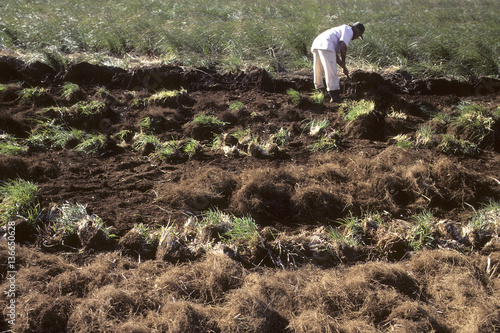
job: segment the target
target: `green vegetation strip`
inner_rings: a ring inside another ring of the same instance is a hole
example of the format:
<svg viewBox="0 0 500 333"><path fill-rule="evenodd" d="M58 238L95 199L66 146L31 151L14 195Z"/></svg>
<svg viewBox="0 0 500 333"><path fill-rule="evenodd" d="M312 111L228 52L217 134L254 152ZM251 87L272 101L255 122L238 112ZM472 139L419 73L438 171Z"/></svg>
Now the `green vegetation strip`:
<svg viewBox="0 0 500 333"><path fill-rule="evenodd" d="M211 1L204 0L189 2L180 0L144 2L139 0L105 1L98 6L91 0L69 1L58 0L38 2L21 0L7 2L0 12L0 45L30 52L38 51L36 58L44 57L47 62L55 67L67 66L67 54L89 55L100 63L110 63L112 56L140 55L153 56L167 62L179 61L188 65L208 65L216 63L228 69L235 69L251 64L275 70L286 69L299 69L311 66L310 46L315 36L333 26L360 21L366 25L365 39L349 45L350 61L373 68L397 66L424 76L444 75L467 78L480 75L498 75L500 60L500 26L498 22L499 13L497 0L471 1L467 0L403 1L383 0L379 1L357 0L339 2L310 0L269 2L253 0Z"/></svg>

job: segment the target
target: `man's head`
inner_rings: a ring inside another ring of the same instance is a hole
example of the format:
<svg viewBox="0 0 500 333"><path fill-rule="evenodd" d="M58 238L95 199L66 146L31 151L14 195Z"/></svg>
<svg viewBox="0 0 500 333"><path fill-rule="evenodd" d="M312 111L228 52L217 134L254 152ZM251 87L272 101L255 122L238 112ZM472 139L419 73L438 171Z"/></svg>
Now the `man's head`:
<svg viewBox="0 0 500 333"><path fill-rule="evenodd" d="M355 39L359 38L363 39L363 36L362 36L365 30L365 28L363 24L359 22L357 22L353 24L349 24L352 29L354 33L353 39Z"/></svg>

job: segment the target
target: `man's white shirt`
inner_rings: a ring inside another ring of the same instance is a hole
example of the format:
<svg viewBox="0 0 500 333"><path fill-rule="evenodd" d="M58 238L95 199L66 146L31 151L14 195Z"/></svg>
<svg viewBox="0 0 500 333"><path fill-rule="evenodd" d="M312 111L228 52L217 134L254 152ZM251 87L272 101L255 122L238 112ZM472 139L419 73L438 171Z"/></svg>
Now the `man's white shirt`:
<svg viewBox="0 0 500 333"><path fill-rule="evenodd" d="M327 50L332 52L336 54L340 53L340 42L344 42L347 47L353 36L353 32L352 28L348 25L340 25L342 26L335 27L325 31L316 37L313 42L311 50L317 49L318 50Z"/></svg>

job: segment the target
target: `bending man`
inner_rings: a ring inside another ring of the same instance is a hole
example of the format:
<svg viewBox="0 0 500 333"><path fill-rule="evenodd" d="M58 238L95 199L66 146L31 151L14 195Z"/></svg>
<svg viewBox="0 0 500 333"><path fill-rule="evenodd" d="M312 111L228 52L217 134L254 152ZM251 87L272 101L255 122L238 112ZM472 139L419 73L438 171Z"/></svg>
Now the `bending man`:
<svg viewBox="0 0 500 333"><path fill-rule="evenodd" d="M343 25L329 29L316 37L312 45L311 50L313 54L314 68L314 82L316 89L323 90L325 89L323 78L325 76L327 89L332 102L341 103L340 90L340 81L337 75L337 64L341 67L345 75L349 77L349 72L346 66L346 60L347 48L350 41L360 38L363 39L364 25L358 22L351 25Z"/></svg>

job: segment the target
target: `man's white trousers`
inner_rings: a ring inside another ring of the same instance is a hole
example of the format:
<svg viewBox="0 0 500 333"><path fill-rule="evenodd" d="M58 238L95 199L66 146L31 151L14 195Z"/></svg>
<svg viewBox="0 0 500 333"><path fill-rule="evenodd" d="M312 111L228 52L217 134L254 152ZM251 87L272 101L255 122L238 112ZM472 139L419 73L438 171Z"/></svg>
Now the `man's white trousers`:
<svg viewBox="0 0 500 333"><path fill-rule="evenodd" d="M327 50L323 50L313 49L313 58L314 80L315 87L318 89L320 88L324 88L324 83L323 78L325 78L328 91L340 90L340 81L337 74L337 59L336 54L332 52Z"/></svg>

